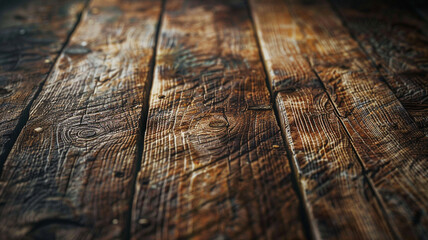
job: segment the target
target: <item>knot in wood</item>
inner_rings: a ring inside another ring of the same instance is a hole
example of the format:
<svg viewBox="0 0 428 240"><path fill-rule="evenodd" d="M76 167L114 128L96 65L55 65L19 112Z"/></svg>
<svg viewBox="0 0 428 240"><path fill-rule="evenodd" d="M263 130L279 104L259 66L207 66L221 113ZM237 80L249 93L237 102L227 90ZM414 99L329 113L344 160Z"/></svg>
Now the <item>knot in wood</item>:
<svg viewBox="0 0 428 240"><path fill-rule="evenodd" d="M78 123L72 121L77 121L77 118L73 120L68 120L64 121L59 124L58 128L59 139L65 144L69 144L78 147L85 147L89 144L96 144L94 140L98 138L108 131L108 129L104 129L100 124L80 124L80 119Z"/></svg>
<svg viewBox="0 0 428 240"><path fill-rule="evenodd" d="M209 125L210 127L217 128L221 128L229 126L227 125L229 124L225 121L219 120L214 120L210 122Z"/></svg>
<svg viewBox="0 0 428 240"><path fill-rule="evenodd" d="M138 220L138 223L143 226L146 226L150 224L150 221L148 219L142 218Z"/></svg>
<svg viewBox="0 0 428 240"><path fill-rule="evenodd" d="M96 131L93 129L81 129L81 130L77 132L77 136L81 138L88 138L92 137L96 135Z"/></svg>

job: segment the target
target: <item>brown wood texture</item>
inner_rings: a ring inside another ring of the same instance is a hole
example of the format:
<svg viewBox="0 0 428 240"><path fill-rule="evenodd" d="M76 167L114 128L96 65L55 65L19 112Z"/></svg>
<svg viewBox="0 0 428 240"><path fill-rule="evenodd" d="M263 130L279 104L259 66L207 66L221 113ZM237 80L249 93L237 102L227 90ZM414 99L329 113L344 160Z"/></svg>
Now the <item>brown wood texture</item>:
<svg viewBox="0 0 428 240"><path fill-rule="evenodd" d="M49 72L69 34L77 21L79 15L83 9L84 0L49 0L19 1L7 0L0 3L0 173L3 164L22 126L22 119L27 117L25 115L40 86L46 78Z"/></svg>
<svg viewBox="0 0 428 240"><path fill-rule="evenodd" d="M428 50L427 46L428 38L428 31L427 24L421 19L416 16L405 1L351 1L334 1L335 5L349 28L353 34L376 64L382 75L387 83L408 112L413 117L420 128L423 129L428 137Z"/></svg>
<svg viewBox="0 0 428 240"><path fill-rule="evenodd" d="M4 239L104 239L123 238L127 231L132 195L136 174L139 140L144 103L148 98L148 88L149 72L154 50L156 28L161 8L160 1L146 0L142 1L94 0L84 14L81 22L51 72L39 96L35 101L31 109L29 119L18 138L5 164L0 187L0 236Z"/></svg>
<svg viewBox="0 0 428 240"><path fill-rule="evenodd" d="M325 1L315 1L289 0L288 4L291 14L298 24L304 36L304 41L302 47L312 67L322 82L345 129L368 177L370 186L374 189L378 200L395 236L404 239L421 239L426 236L428 225L427 211L428 207L427 174L428 168L426 144L426 138L390 89L380 78L380 74L356 42L352 38L332 9L330 4Z"/></svg>
<svg viewBox="0 0 428 240"><path fill-rule="evenodd" d="M292 186L292 176L280 130L271 106L269 92L266 86L264 70L260 59L256 40L245 2L240 0L224 1L168 0L161 27L150 107L144 143L144 150L141 168L138 176L132 214L132 239L248 239L261 238L274 239L283 238L294 239L303 237L298 200Z"/></svg>
<svg viewBox="0 0 428 240"><path fill-rule="evenodd" d="M428 186L427 49L428 24L425 1L286 0L15 0L0 1L0 239L338 239L425 239L428 234Z"/></svg>
<svg viewBox="0 0 428 240"><path fill-rule="evenodd" d="M290 9L286 2L281 0L250 0L251 8L266 68L272 88L279 93L276 100L282 128L288 142L289 149L299 174L298 179L305 198L314 238L333 239L373 239L391 238L388 223L384 220L374 194L368 184L357 156L353 150L348 136L335 113L333 105L319 80L313 71L300 46L304 46L304 37L296 21L290 14Z"/></svg>

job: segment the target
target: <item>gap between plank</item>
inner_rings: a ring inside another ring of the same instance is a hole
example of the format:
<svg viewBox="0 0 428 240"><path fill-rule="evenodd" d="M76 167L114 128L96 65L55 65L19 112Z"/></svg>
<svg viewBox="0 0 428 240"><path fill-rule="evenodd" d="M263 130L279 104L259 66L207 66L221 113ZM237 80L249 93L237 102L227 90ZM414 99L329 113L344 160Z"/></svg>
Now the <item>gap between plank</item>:
<svg viewBox="0 0 428 240"><path fill-rule="evenodd" d="M373 182L367 175L367 170L364 164L364 162L360 155L357 151L353 141L350 133L346 127L341 117L336 105L334 103L331 95L328 91L324 83L321 79L317 72L314 68L307 56L305 56L306 61L307 61L311 68L311 69L316 76L318 81L321 83L322 87L334 109L334 112L342 127L345 131L347 136L350 141L352 147L352 151L356 154L357 159L363 170L362 174L364 178L367 182L371 191L374 195L377 202L378 203L388 227L389 231L391 232L394 239L402 239L398 233L395 229L389 218L388 214L386 210L387 208L381 197L379 192L377 191ZM369 59L374 65L374 61L361 45L359 41L357 41L355 37L351 32L348 27L345 23L343 18L333 4L329 1L330 5L333 10L338 16L342 23L346 28L351 37L357 42L360 48ZM301 30L303 27L300 21L295 21ZM303 35L306 39L306 33L302 32ZM381 81L386 82L383 77ZM376 70L379 71L379 70L376 65ZM390 88L388 84L386 85ZM293 13L290 14L294 15Z"/></svg>
<svg viewBox="0 0 428 240"><path fill-rule="evenodd" d="M131 185L132 187L128 207L129 205L128 217L127 215L126 222L124 232L124 239L131 239L131 233L132 213L135 194L135 191L139 170L140 172L142 160L144 148L144 141L148 118L148 115L150 107L150 99L154 77L154 73L156 65L157 50L158 46L160 31L162 25L162 21L165 9L166 0L161 0L161 7L159 16L156 27L152 58L150 62L150 68L147 79L148 79L145 93L146 95L144 98L142 114L139 123L139 133L137 137L136 146L137 151L136 158L136 165L134 174L134 178Z"/></svg>
<svg viewBox="0 0 428 240"><path fill-rule="evenodd" d="M357 156L358 162L361 166L363 170L362 174L364 178L367 182L371 191L374 194L375 198L379 205L386 222L390 231L395 239L401 239L389 219L388 213L386 211L386 205L383 201L372 180L367 176L367 172L368 172L360 155L357 151L354 145L354 141L352 141L352 138L341 117L339 111L333 101L332 98L328 92L326 87L320 79L321 79L317 72L313 69L311 64L312 70L317 77L318 81L321 81L322 87L334 109L334 113L339 120L340 124L345 131L350 143L351 143L352 149L356 156ZM309 62L309 59L305 59Z"/></svg>
<svg viewBox="0 0 428 240"><path fill-rule="evenodd" d="M398 101L402 106L403 104L400 99L398 99L392 87L385 78L382 73L380 68L376 63L374 58L366 50L362 43L355 35L351 29L348 25L345 19L336 6L332 1L333 0L327 0L327 1L330 5L332 9L336 14L340 20L342 24L347 30L352 39L357 43L359 47L367 57L368 59L374 67L379 73L381 81L386 84L386 85L394 94L395 99L396 97ZM404 106L403 106L403 110L404 108L409 117L413 122L416 126L417 125L415 120L414 118ZM377 48L370 43L371 46L376 49ZM319 78L318 75L317 73L317 77ZM418 129L420 129L419 126Z"/></svg>
<svg viewBox="0 0 428 240"><path fill-rule="evenodd" d="M389 219L388 212L387 214L386 208L387 208L378 191L377 191L373 182L367 175L367 170L364 165L364 161L362 159L360 155L357 151L353 141L350 133L346 127L335 104L333 103L331 95L327 91L326 87L320 79L320 77L316 71L311 66L312 70L317 77L317 79L322 83L322 87L328 98L333 107L335 115L338 119L341 126L344 130L351 144L352 150L355 154L357 158L358 162L361 166L363 170L362 173L364 178L367 182L372 193L374 194L375 198L379 205L387 225L395 240L401 239ZM309 62L309 59L305 59Z"/></svg>
<svg viewBox="0 0 428 240"><path fill-rule="evenodd" d="M62 54L65 48L68 44L71 38L77 27L81 21L83 13L85 12L89 5L90 0L86 0L82 9L78 15L77 14L76 20L59 51L52 63L44 80L42 80L32 98L27 105L23 110L19 117L18 122L14 129L13 129L9 140L5 144L5 151L0 156L0 176L2 175L3 171L4 164L10 153L16 141L22 130L26 124L29 118L31 108L33 103L37 99L43 88L47 80L51 75L52 71L56 65L59 58Z"/></svg>
<svg viewBox="0 0 428 240"><path fill-rule="evenodd" d="M302 220L303 231L306 238L311 239L321 239L320 235L315 226L307 203L307 198L304 190L300 182L300 176L297 164L293 159L289 145L287 142L285 133L281 127L280 127L282 140L285 146L286 151L288 160L291 167L292 177L292 184L295 191L298 197L300 203L299 210ZM281 126L279 114L279 108L276 102L276 97L278 93L273 91L269 78L263 55L261 48L260 40L257 34L255 22L252 15L251 11L251 7L248 1L249 0L245 0L245 4L247 9L249 18L252 24L255 39L257 44L259 55L263 68L265 75L265 81L268 89L271 96L271 103L274 107L273 106L274 113L278 126Z"/></svg>

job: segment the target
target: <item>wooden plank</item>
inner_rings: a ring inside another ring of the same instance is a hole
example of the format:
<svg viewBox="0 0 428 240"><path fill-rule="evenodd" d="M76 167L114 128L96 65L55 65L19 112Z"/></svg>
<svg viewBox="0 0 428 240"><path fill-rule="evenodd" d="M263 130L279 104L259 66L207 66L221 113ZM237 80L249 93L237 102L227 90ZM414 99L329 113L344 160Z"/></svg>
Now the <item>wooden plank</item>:
<svg viewBox="0 0 428 240"><path fill-rule="evenodd" d="M409 10L406 2L402 1L392 1L387 3L380 1L334 1L335 5L351 31L371 58L373 59L386 81L405 108L414 119L420 128L428 135L428 50L427 45L428 39L426 23Z"/></svg>
<svg viewBox="0 0 428 240"><path fill-rule="evenodd" d="M132 213L132 239L243 239L266 238L272 239L285 238L294 239L303 237L297 197L292 187L292 177L280 130L270 104L270 97L251 22L243 0L225 1L167 0L157 52L154 83L152 90L142 164L138 176Z"/></svg>
<svg viewBox="0 0 428 240"><path fill-rule="evenodd" d="M426 235L428 227L428 192L426 188L428 181L427 175L428 167L425 135L419 129L390 89L380 78L379 73L344 26L326 1L315 1L289 0L289 8L293 17L302 29L305 40L302 46L313 68L321 80L345 129L370 181L369 182L376 191L376 195L397 238L416 239L422 239Z"/></svg>
<svg viewBox="0 0 428 240"><path fill-rule="evenodd" d="M378 239L391 238L387 223L382 217L380 208L363 174L363 170L346 132L334 111L334 107L317 76L312 70L300 47L304 38L298 25L291 15L285 1L277 0L251 0L251 9L260 43L262 53L273 90L279 92L276 101L283 131L286 137L290 151L299 173L299 181L306 200L314 238L337 239Z"/></svg>
<svg viewBox="0 0 428 240"><path fill-rule="evenodd" d="M22 127L22 119L26 118L26 113L40 86L45 79L67 38L73 28L84 5L85 0L39 0L31 1L27 0L17 1L8 0L0 3L0 173L5 160Z"/></svg>
<svg viewBox="0 0 428 240"><path fill-rule="evenodd" d="M161 9L161 1L147 0L139 1L93 0L84 14L82 20L51 73L42 91L31 108L29 120L19 136L6 162L1 180L0 199L2 206L0 214L0 235L6 239L54 239L103 239L124 238L128 229L132 190L135 182L142 117L145 102L148 98L149 72L154 50L156 28Z"/></svg>
<svg viewBox="0 0 428 240"><path fill-rule="evenodd" d="M305 193L309 213L313 228L315 238L328 239L381 239L392 239L392 234L388 227L388 223L383 219L381 210L367 181L362 173L362 168L347 136L339 121L334 113L332 105L325 93L311 88L305 88L292 93L279 93L276 99L280 114L282 126L288 140L293 159L298 167L302 189Z"/></svg>

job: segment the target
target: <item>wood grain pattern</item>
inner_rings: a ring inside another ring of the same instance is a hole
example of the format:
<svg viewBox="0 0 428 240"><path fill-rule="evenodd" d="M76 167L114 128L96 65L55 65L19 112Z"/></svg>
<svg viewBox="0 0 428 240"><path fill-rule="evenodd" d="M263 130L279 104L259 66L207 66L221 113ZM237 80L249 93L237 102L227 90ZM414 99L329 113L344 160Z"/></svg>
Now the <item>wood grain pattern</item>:
<svg viewBox="0 0 428 240"><path fill-rule="evenodd" d="M21 128L19 118L23 118L40 85L45 79L67 38L84 6L84 0L49 0L19 1L7 0L0 3L0 174L4 162Z"/></svg>
<svg viewBox="0 0 428 240"><path fill-rule="evenodd" d="M111 239L119 237L123 238L128 224L133 185L136 177L137 149L142 113L147 95L148 74L154 50L154 38L161 7L160 1L146 0L142 1L94 0L85 12L81 23L76 30L47 80L46 84L31 109L29 119L7 159L1 180L0 197L0 235L6 239L47 239Z"/></svg>
<svg viewBox="0 0 428 240"><path fill-rule="evenodd" d="M334 112L330 101L325 93L310 88L306 88L292 93L278 93L277 102L281 118L282 128L289 142L288 144L294 160L298 166L301 187L305 194L314 233L314 238L327 239L391 239L392 235L388 227L388 223L383 219L381 210L367 181L346 133Z"/></svg>
<svg viewBox="0 0 428 240"><path fill-rule="evenodd" d="M292 239L303 237L297 197L292 187L291 172L280 131L271 106L263 68L245 2L240 0L226 1L168 0L166 6L157 53L157 58L141 168L138 177L132 215L132 239L252 239L256 238L269 239L287 238Z"/></svg>
<svg viewBox="0 0 428 240"><path fill-rule="evenodd" d="M301 47L304 46L304 36L296 22L290 14L290 10L285 1L277 0L250 0L251 7L262 51L270 81L274 91L279 91L276 101L283 131L285 133L292 156L298 170L302 190L305 194L308 208L308 213L312 222L314 238L343 239L391 238L387 224L380 213L379 207L363 174L363 170L357 156L353 150L346 132L335 114L333 106L321 83L311 68Z"/></svg>
<svg viewBox="0 0 428 240"><path fill-rule="evenodd" d="M356 2L347 0L349 1L334 1L336 7L343 17L347 25L353 34L376 64L382 75L397 97L409 113L415 120L419 127L428 135L428 50L427 46L428 40L428 31L426 23L417 17L409 8L408 3L401 1L360 1Z"/></svg>
<svg viewBox="0 0 428 240"><path fill-rule="evenodd" d="M333 105L319 80L305 57L304 52L301 48L304 37L298 25L289 12L290 10L285 1L277 0L250 0L251 8L269 78L274 91L279 91L276 101L283 131L286 137L290 151L299 173L299 180L307 202L309 218L312 224L313 237L327 239L378 239L391 238L387 223L383 218L375 197L363 174L363 170L357 156L353 150L349 137L335 113Z"/></svg>
<svg viewBox="0 0 428 240"><path fill-rule="evenodd" d="M413 239L422 239L427 235L428 223L427 211L428 207L427 174L428 169L427 162L426 138L393 93L381 79L379 73L335 14L330 5L324 1L313 1L289 0L289 7L293 16L301 28L305 37L304 48L309 61L325 87L341 121L351 139L352 144L374 189L376 189L379 202L383 207L386 217L390 221L395 235L400 238Z"/></svg>

